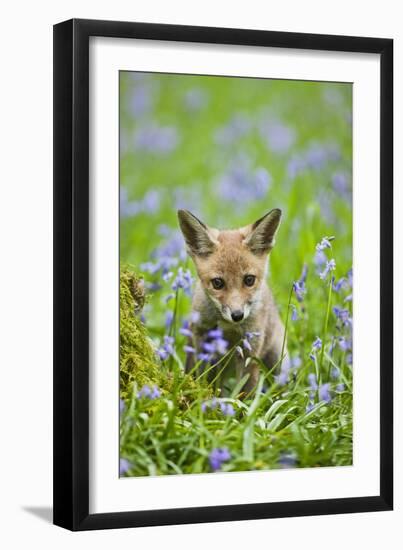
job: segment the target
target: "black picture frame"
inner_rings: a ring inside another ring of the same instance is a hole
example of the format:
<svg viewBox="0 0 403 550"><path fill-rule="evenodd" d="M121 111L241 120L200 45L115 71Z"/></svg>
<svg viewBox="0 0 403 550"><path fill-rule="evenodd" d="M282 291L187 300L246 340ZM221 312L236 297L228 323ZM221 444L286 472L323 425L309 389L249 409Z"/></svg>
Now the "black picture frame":
<svg viewBox="0 0 403 550"><path fill-rule="evenodd" d="M238 520L390 510L393 506L393 39L319 35L282 32L72 19L54 26L54 524L72 530L83 530ZM365 497L172 509L93 514L89 512L89 225L89 39L93 36L250 46L274 47L381 54L380 194L381 224L380 293L380 494Z"/></svg>

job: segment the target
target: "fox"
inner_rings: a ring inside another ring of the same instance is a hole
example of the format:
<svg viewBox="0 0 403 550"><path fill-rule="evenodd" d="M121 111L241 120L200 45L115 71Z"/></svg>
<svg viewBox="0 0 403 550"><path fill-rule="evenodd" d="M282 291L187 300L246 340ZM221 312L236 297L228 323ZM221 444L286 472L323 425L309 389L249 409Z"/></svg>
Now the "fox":
<svg viewBox="0 0 403 550"><path fill-rule="evenodd" d="M197 321L191 324L190 328L193 334L192 343L197 353L200 353L210 331L219 328L230 347L235 346L246 339L250 360L246 361L241 347L237 349L242 353L233 353L230 364L224 369L228 372L234 371L238 381L248 374L243 390L247 396L256 388L260 376L261 362L269 369L274 369L287 354L284 328L272 293L267 283L268 269L268 258L275 244L275 239L282 217L281 209L275 208L253 223L237 229L220 230L208 226L188 210L177 210L179 226L185 240L187 252L193 261L197 274L197 279L192 301L192 307ZM190 371L195 363L194 353L188 353L185 370ZM225 375L221 382L221 391L224 391Z"/></svg>

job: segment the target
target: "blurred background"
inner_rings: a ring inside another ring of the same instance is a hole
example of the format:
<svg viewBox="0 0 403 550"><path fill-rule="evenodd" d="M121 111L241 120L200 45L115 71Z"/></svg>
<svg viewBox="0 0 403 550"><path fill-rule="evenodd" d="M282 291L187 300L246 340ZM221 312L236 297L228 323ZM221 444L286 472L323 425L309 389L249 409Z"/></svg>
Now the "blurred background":
<svg viewBox="0 0 403 550"><path fill-rule="evenodd" d="M290 286L300 275L304 263L310 264L310 273L323 269L324 255L314 247L325 236L334 236L333 252L337 265L336 277L344 275L352 265L352 84L338 83L126 72L120 72L120 161L121 225L120 239L121 262L130 264L144 275L150 298L143 315L151 332L161 333L169 310L170 274L181 266L193 269L185 254L182 238L178 231L176 212L179 208L189 209L208 225L220 228L238 227L254 221L274 207L283 209L283 220L270 261L270 283L281 311L286 307ZM190 310L190 301L181 304L183 314Z"/></svg>

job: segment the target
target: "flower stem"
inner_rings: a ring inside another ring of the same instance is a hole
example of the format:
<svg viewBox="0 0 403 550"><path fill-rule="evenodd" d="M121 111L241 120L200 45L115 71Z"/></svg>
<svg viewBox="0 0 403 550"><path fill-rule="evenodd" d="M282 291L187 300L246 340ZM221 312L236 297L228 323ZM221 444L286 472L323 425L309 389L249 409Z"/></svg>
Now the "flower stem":
<svg viewBox="0 0 403 550"><path fill-rule="evenodd" d="M329 319L331 302L333 283L333 277L330 277L328 296L326 314L325 318L324 325L322 340L322 344L320 357L319 372L318 383L321 384L322 372L324 357L324 353L327 335L328 327L328 323Z"/></svg>

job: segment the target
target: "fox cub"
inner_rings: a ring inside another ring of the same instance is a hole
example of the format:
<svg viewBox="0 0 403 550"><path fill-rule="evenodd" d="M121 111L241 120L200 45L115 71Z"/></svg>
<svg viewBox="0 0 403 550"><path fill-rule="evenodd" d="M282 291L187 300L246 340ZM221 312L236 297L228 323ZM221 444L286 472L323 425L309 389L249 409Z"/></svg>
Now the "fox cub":
<svg viewBox="0 0 403 550"><path fill-rule="evenodd" d="M280 361L284 337L284 327L281 321L271 292L266 282L267 276L267 256L274 246L276 233L281 219L281 210L274 209L252 224L235 230L218 230L207 226L189 211L183 210L178 211L179 224L187 245L187 249L194 262L198 275L198 279L193 299L193 310L198 313L199 320L192 326L195 347L199 353L210 329L219 328L223 331L223 336L232 347L247 337L251 348L247 354L258 358L270 369ZM260 371L258 362L251 360L245 369L245 362L236 352L225 371L231 372L234 368L238 381L246 374L250 375L243 390L248 393L256 387ZM186 369L192 368L195 359L189 354ZM223 372L222 385L226 379Z"/></svg>

